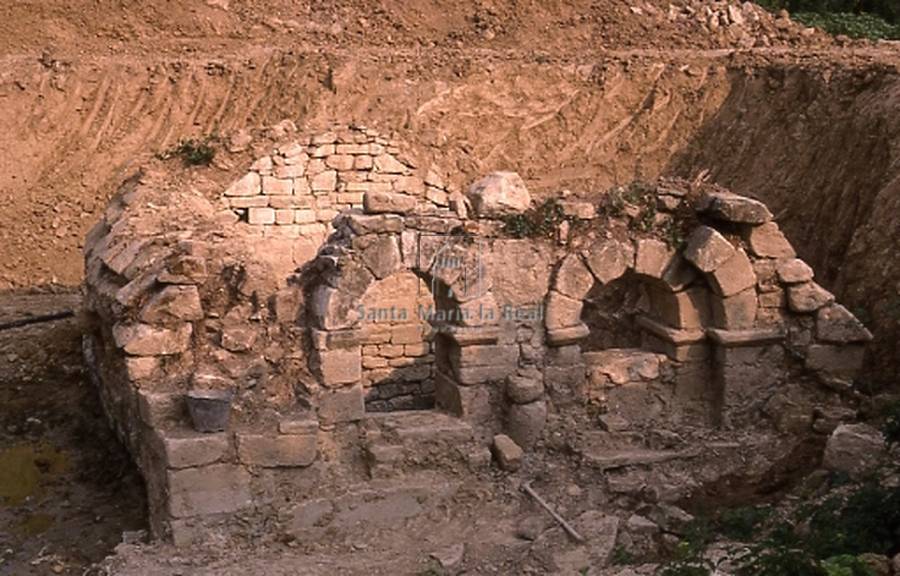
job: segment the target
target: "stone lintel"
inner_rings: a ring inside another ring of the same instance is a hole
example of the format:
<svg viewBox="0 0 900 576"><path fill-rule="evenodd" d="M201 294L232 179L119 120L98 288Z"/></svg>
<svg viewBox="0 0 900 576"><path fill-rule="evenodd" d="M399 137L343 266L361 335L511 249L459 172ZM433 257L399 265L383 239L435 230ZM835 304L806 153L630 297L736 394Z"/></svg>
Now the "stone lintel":
<svg viewBox="0 0 900 576"><path fill-rule="evenodd" d="M500 328L496 326L472 327L467 327L451 325L439 329L440 332L446 334L460 347L481 344L492 344L498 341L500 334Z"/></svg>
<svg viewBox="0 0 900 576"><path fill-rule="evenodd" d="M736 330L728 330L711 328L706 330L710 338L717 344L724 347L742 347L759 346L783 341L785 337L785 331L779 328Z"/></svg>
<svg viewBox="0 0 900 576"><path fill-rule="evenodd" d="M551 330L547 330L547 341L548 345L557 347L577 343L589 335L590 331L589 327L583 323L577 326L566 328Z"/></svg>
<svg viewBox="0 0 900 576"><path fill-rule="evenodd" d="M694 343L702 341L706 338L706 333L702 330L682 330L670 327L660 323L646 316L639 315L636 321L639 326L656 336L666 341L677 345Z"/></svg>

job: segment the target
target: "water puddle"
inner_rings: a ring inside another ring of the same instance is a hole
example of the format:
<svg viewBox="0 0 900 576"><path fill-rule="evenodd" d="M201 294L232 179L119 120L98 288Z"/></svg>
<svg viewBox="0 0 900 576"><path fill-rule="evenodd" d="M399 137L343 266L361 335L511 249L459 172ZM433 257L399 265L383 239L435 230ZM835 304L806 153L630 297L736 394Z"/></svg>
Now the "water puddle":
<svg viewBox="0 0 900 576"><path fill-rule="evenodd" d="M22 505L30 498L41 495L48 480L63 473L68 469L69 461L65 453L45 443L21 444L0 451L0 505L9 507Z"/></svg>

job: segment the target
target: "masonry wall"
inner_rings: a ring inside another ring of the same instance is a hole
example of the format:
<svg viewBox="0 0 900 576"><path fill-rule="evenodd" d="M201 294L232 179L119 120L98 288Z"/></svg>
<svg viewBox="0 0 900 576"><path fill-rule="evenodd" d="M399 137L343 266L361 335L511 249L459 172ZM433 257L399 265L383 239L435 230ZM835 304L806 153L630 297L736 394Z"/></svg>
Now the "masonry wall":
<svg viewBox="0 0 900 576"><path fill-rule="evenodd" d="M868 331L816 283L759 202L720 191L658 186L640 205L608 211L588 201L564 200L553 234L515 238L507 227L510 215L532 215L533 203L518 175L498 172L473 185L468 199L443 187L436 170L403 155L401 147L365 128L345 128L275 146L212 202L188 187L145 176L126 185L86 241L86 307L96 322L84 350L110 418L147 479L154 532L184 540L211 522L286 498L303 498L330 486L320 479L358 469L364 450L356 424L374 412L435 407L467 424L481 441L502 430L528 451L540 447L549 423L595 411L608 431L628 433L682 426L738 426L755 424L788 380L814 378L830 390L848 390L860 365ZM624 348L589 349L584 301L598 284L606 288L629 273L639 280L641 299L633 325L641 340ZM232 425L216 435L195 433L185 412L185 394L191 389L232 390ZM513 198L517 203L494 212L485 207ZM448 317L422 319L422 308ZM672 233L676 224L687 227L683 240Z"/></svg>
<svg viewBox="0 0 900 576"><path fill-rule="evenodd" d="M361 381L365 391L366 410L372 412L385 412L403 410L429 409L434 407L434 381L433 374L434 356L432 347L433 333L428 318L435 308L430 286L409 271L393 275L379 282L367 291L361 302L363 330L361 339L362 367Z"/></svg>

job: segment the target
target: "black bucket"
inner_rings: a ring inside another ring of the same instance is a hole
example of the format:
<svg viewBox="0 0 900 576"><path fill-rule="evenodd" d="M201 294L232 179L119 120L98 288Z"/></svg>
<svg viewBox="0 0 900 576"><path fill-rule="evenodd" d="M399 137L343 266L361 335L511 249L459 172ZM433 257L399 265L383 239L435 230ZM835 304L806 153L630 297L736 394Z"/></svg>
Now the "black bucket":
<svg viewBox="0 0 900 576"><path fill-rule="evenodd" d="M233 396L233 392L224 390L193 390L187 393L186 398L189 413L195 430L202 432L217 432L224 431L228 425L231 408L231 403Z"/></svg>

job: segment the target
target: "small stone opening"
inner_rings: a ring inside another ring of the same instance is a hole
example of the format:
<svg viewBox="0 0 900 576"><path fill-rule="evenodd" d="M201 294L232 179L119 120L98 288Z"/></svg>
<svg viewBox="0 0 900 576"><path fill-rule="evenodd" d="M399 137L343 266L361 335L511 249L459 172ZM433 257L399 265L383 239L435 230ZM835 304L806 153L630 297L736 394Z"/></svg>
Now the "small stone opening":
<svg viewBox="0 0 900 576"><path fill-rule="evenodd" d="M581 320L589 328L590 332L581 345L583 351L594 351L624 348L640 348L642 340L641 330L637 325L636 320L639 315L648 313L650 309L650 297L647 284L639 275L629 270L621 278L606 284L596 282L585 298Z"/></svg>
<svg viewBox="0 0 900 576"><path fill-rule="evenodd" d="M367 291L361 303L360 316L363 322L362 381L365 391L365 404L367 412L385 412L433 409L435 404L433 330L430 321L434 316L435 304L430 288L425 281L411 272L405 271L393 275L377 283Z"/></svg>

